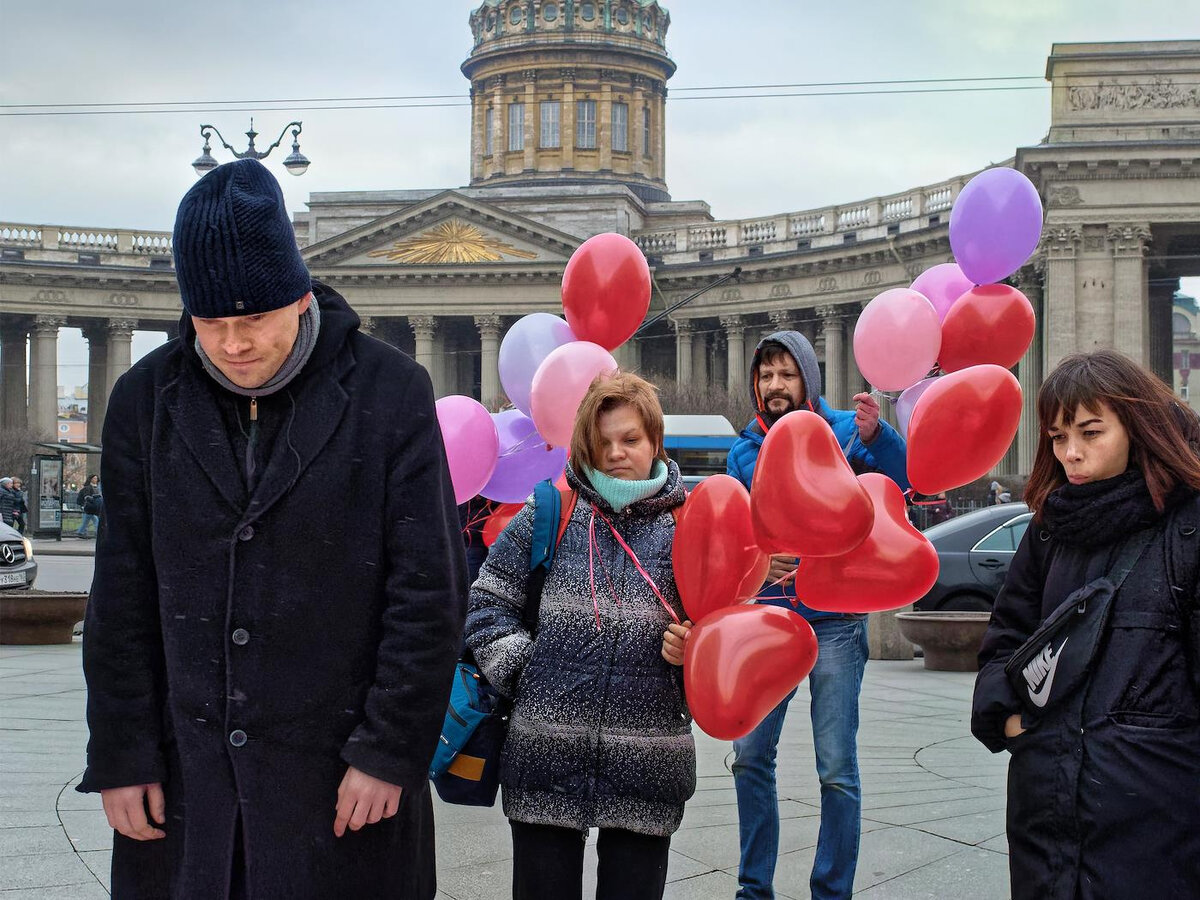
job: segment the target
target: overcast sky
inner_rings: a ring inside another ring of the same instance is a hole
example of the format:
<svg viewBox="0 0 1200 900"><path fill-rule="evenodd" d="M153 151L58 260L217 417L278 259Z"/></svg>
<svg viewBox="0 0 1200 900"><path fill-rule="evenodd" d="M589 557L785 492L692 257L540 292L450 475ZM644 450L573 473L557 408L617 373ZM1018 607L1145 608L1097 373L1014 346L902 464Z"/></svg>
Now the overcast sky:
<svg viewBox="0 0 1200 900"><path fill-rule="evenodd" d="M189 163L200 153L199 124L212 123L240 150L253 114L263 148L293 119L303 120L302 150L313 162L307 174L295 179L279 166L287 144L266 161L279 173L290 210L303 210L309 192L454 187L469 181L469 107L330 110L313 99L455 95L439 103L467 103L468 84L457 68L471 50L470 3L361 0L248 4L226 0L190 4L130 1L118 5L62 0L53 4L5 3L0 38L0 113L20 112L16 105L221 102L183 112L105 115L0 116L0 222L170 230L178 200L195 179ZM698 99L687 88L747 85L1042 76L1052 43L1198 38L1196 20L1183 21L1191 0L997 0L859 0L855 3L683 1L667 4L672 16L666 47L678 66L667 104L667 183L674 199L705 199L719 218L759 216L849 202L933 183L1012 157L1016 147L1040 142L1049 127L1049 91L1044 80L1009 82L1032 90L883 96ZM86 345L68 331L61 342L61 384L86 381ZM147 352L160 338L136 335L135 356ZM232 158L215 146L220 162Z"/></svg>

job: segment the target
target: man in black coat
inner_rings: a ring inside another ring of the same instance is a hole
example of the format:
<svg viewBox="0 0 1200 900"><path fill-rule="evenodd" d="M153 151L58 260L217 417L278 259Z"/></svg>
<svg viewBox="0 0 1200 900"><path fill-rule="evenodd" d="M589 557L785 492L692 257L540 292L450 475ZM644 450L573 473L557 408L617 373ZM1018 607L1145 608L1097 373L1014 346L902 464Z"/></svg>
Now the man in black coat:
<svg viewBox="0 0 1200 900"><path fill-rule="evenodd" d="M465 613L465 566L452 489L428 376L411 358L358 332L359 319L339 295L310 279L295 243L279 186L260 162L242 159L209 172L183 198L175 225L173 254L184 307L180 336L139 361L113 388L104 430L103 475L106 506L85 630L84 669L88 684L89 762L80 790L101 792L114 836L113 897L432 898L435 892L433 825L427 773L444 716ZM342 485L341 502L329 503L329 483Z"/></svg>

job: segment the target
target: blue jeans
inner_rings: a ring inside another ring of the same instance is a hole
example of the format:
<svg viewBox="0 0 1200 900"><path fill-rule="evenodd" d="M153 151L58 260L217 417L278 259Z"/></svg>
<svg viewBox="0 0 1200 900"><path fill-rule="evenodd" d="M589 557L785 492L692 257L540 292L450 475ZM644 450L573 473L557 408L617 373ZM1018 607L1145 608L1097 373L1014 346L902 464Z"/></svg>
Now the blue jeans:
<svg viewBox="0 0 1200 900"><path fill-rule="evenodd" d="M96 531L98 531L100 519L98 515L83 513L81 524L75 533L80 537L85 537L88 532L88 527L89 523L94 522Z"/></svg>
<svg viewBox="0 0 1200 900"><path fill-rule="evenodd" d="M858 854L861 825L861 790L856 741L859 719L858 701L868 652L865 617L821 619L811 623L818 638L819 656L809 679L816 766L821 786L821 813L819 834L810 886L813 900L851 897ZM792 691L752 732L734 743L735 759L733 767L738 806L741 852L738 900L771 900L779 839L779 814L775 776L777 748Z"/></svg>

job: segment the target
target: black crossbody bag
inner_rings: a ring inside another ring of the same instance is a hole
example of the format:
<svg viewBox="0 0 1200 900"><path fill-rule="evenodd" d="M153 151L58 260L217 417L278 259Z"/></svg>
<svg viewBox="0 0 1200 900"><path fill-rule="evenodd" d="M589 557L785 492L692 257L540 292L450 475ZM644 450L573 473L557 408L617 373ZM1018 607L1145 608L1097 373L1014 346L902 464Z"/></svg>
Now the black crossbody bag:
<svg viewBox="0 0 1200 900"><path fill-rule="evenodd" d="M1069 595L1013 654L1005 665L1005 673L1026 713L1035 718L1041 717L1065 698L1075 692L1086 679L1110 615L1113 597L1159 530L1151 526L1126 539L1117 558L1105 576L1091 581Z"/></svg>

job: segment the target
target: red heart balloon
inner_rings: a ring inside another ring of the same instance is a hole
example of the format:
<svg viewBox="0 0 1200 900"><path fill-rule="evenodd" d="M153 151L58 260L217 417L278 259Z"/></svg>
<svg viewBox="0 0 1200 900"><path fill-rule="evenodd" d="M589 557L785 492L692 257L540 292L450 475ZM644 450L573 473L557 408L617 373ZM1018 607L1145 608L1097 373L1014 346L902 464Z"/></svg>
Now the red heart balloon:
<svg viewBox="0 0 1200 900"><path fill-rule="evenodd" d="M907 520L905 500L900 488L888 477L878 473L866 473L858 477L874 502L875 522L870 535L863 544L848 554L836 557L802 559L797 572L797 596L812 609L834 612L865 613L904 607L925 595L937 580L940 562L933 544Z"/></svg>
<svg viewBox="0 0 1200 900"><path fill-rule="evenodd" d="M489 516L484 525L482 535L485 546L491 547L495 541L514 516L523 508L524 503L509 503L498 505Z"/></svg>
<svg viewBox="0 0 1200 900"><path fill-rule="evenodd" d="M1017 379L1006 369L992 364L971 367L939 377L916 401L909 424L907 443L909 480L917 492L931 495L964 485L988 473L1003 457L1016 434L1022 409L1022 393Z"/></svg>
<svg viewBox="0 0 1200 900"><path fill-rule="evenodd" d="M611 351L632 336L648 311L651 294L651 280L647 261L635 243L625 236L614 233L602 233L588 239L573 253L564 270L562 285L562 298L566 320L578 340L593 342Z"/></svg>
<svg viewBox="0 0 1200 900"><path fill-rule="evenodd" d="M713 611L743 601L756 594L766 577L770 559L758 547L751 522L749 492L738 480L728 475L718 474L705 479L691 493L683 505L676 525L672 554L676 585L689 618L696 623Z"/></svg>
<svg viewBox="0 0 1200 900"><path fill-rule="evenodd" d="M768 553L801 556L835 556L845 554L863 542L871 530L874 518L870 497L856 479L828 423L817 413L797 410L784 416L770 428L759 453L751 488L751 516L759 546Z"/></svg>
<svg viewBox="0 0 1200 900"><path fill-rule="evenodd" d="M703 731L719 740L732 740L748 734L809 674L817 658L817 640L812 628L801 616L780 607L765 605L740 605L719 609L694 626L685 644L684 663L685 690L693 717Z"/></svg>
<svg viewBox="0 0 1200 900"><path fill-rule="evenodd" d="M990 284L975 287L961 295L950 308L942 324L942 339L938 362L945 372L957 371L974 365L991 364L1009 368L1019 362L1032 341L1035 331L1035 315L1030 302L1018 289L1002 284Z"/></svg>

